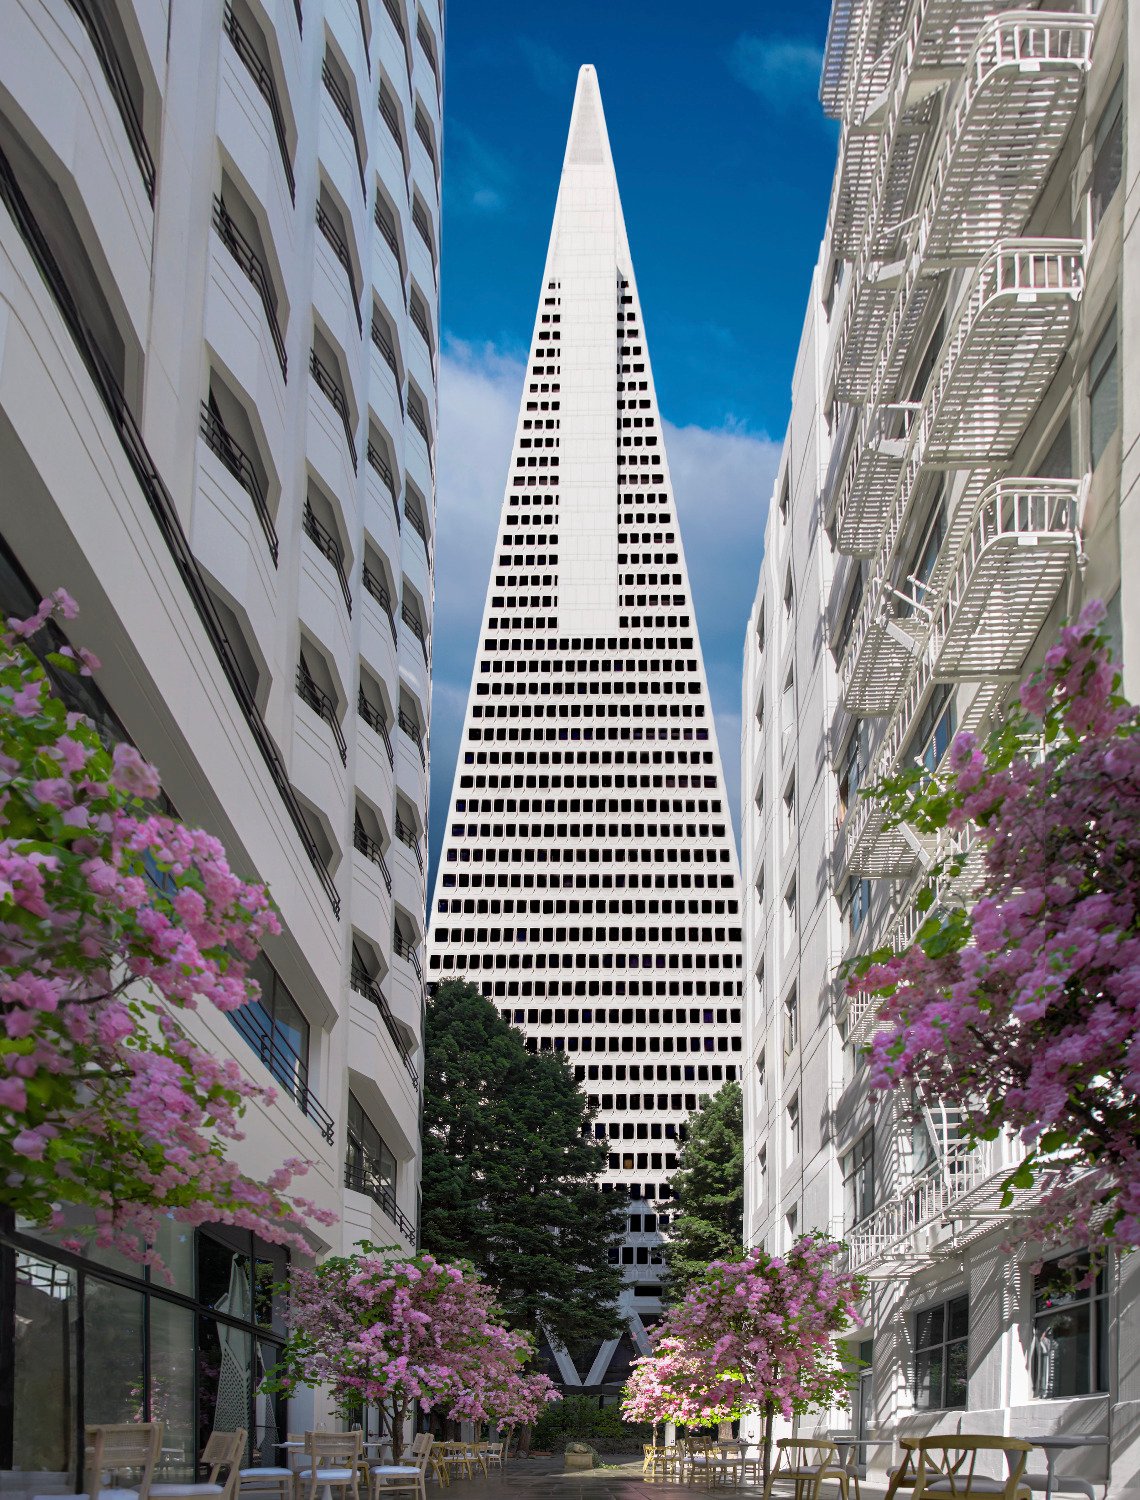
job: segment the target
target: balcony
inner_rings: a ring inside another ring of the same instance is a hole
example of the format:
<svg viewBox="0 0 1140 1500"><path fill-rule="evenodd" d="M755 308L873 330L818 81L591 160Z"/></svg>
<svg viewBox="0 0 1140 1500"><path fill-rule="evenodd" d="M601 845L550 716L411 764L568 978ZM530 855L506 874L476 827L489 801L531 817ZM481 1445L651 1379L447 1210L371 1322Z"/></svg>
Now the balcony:
<svg viewBox="0 0 1140 1500"><path fill-rule="evenodd" d="M283 1034L272 1027L259 1005L247 1004L229 1012L231 1022L258 1056L273 1078L288 1094L316 1127L327 1143L332 1144L334 1139L334 1121L309 1087L307 1064L288 1042Z"/></svg>
<svg viewBox="0 0 1140 1500"><path fill-rule="evenodd" d="M310 502L306 500L303 515L302 531L314 544L318 550L332 565L337 576L348 613L352 614L352 597L344 567L343 552L339 542L328 529L317 519Z"/></svg>
<svg viewBox="0 0 1140 1500"><path fill-rule="evenodd" d="M156 168L130 88L111 33L102 14L103 5L92 0L69 0L69 4L85 28L117 109L142 178L149 202L154 203L156 179Z"/></svg>
<svg viewBox="0 0 1140 1500"><path fill-rule="evenodd" d="M422 969L418 953L414 945L397 928L394 932L393 939L393 953L410 964L418 977L422 982Z"/></svg>
<svg viewBox="0 0 1140 1500"><path fill-rule="evenodd" d="M944 349L924 420L923 447L925 461L944 464L996 462L1008 458L1044 397L1075 328L1084 282L1084 244L1075 240L1015 240L995 245L979 268L965 306Z"/></svg>
<svg viewBox="0 0 1140 1500"><path fill-rule="evenodd" d="M394 646L398 643L398 637L391 594L383 581L366 563L363 568L362 581L364 588L380 607L388 619Z"/></svg>
<svg viewBox="0 0 1140 1500"><path fill-rule="evenodd" d="M371 325L371 335L372 341L392 375L399 400L401 415L404 411L402 384L394 348L384 328L374 315ZM387 481L394 498L395 494L395 484L391 481L389 468L389 475ZM378 470L384 478L383 470Z"/></svg>
<svg viewBox="0 0 1140 1500"><path fill-rule="evenodd" d="M278 567L279 543L261 481L250 460L225 427L216 409L204 400L201 404L200 430L206 444L238 482L250 497L267 542L274 567Z"/></svg>
<svg viewBox="0 0 1140 1500"><path fill-rule="evenodd" d="M396 484L391 466L374 442L369 440L367 447L367 459L370 466L379 477L390 495L398 532L401 528L402 522L396 495Z"/></svg>
<svg viewBox="0 0 1140 1500"><path fill-rule="evenodd" d="M981 1227L992 1227L997 1219L1013 1216L1034 1194L1018 1192L1016 1205L1004 1211L1000 1208L1006 1181L1023 1159L1024 1151L1017 1141L1004 1137L972 1147L961 1143L951 1144L929 1168L913 1178L908 1186L846 1232L850 1270L879 1279L904 1278L959 1251L965 1236Z"/></svg>
<svg viewBox="0 0 1140 1500"><path fill-rule="evenodd" d="M224 14L224 28L234 48L268 107L291 200L295 203L295 177L283 114L273 74L252 40L235 16L228 4Z"/></svg>
<svg viewBox="0 0 1140 1500"><path fill-rule="evenodd" d="M269 276L261 259L241 233L227 211L220 197L214 196L213 224L222 241L258 293L281 369L283 379L287 380L287 355L277 316L277 299Z"/></svg>
<svg viewBox="0 0 1140 1500"><path fill-rule="evenodd" d="M391 1040L400 1056L407 1074L418 1090L419 1076L412 1055L388 1002L379 985L354 958L350 968L350 987L372 1003L380 1015Z"/></svg>
<svg viewBox="0 0 1140 1500"><path fill-rule="evenodd" d="M869 100L883 87L889 69L892 45L900 35L908 6L907 0L834 0L826 42L819 98L827 115L847 121L864 116Z"/></svg>
<svg viewBox="0 0 1140 1500"><path fill-rule="evenodd" d="M368 1195L400 1231L409 1244L414 1246L416 1241L415 1228L402 1211L397 1206L393 1187L365 1152L350 1150L346 1158L344 1183L347 1189Z"/></svg>
<svg viewBox="0 0 1140 1500"><path fill-rule="evenodd" d="M395 823L395 836L398 841L413 852L421 875L425 874L424 858L419 840L414 829L407 824L397 815Z"/></svg>
<svg viewBox="0 0 1140 1500"><path fill-rule="evenodd" d="M358 472L358 459L352 425L345 396L334 376L320 359L315 349L311 349L310 360L310 372L316 384L325 396L341 420L354 473Z"/></svg>
<svg viewBox="0 0 1140 1500"><path fill-rule="evenodd" d="M1003 479L985 490L943 601L933 623L929 647L934 677L945 680L1016 677L1080 553L1078 525L1082 481Z"/></svg>
<svg viewBox="0 0 1140 1500"><path fill-rule="evenodd" d="M381 740L384 745L390 766L395 767L395 754L389 732L388 722L382 709L370 700L363 689L358 689L357 714Z"/></svg>
<svg viewBox="0 0 1140 1500"><path fill-rule="evenodd" d="M347 746L339 720L336 704L331 697L318 686L302 662L298 666L295 682L297 696L320 718L324 720L331 730L342 765L347 765Z"/></svg>
<svg viewBox="0 0 1140 1500"><path fill-rule="evenodd" d="M358 327L358 332L362 333L362 318L360 308L360 297L356 282L355 272L349 250L337 224L318 199L316 206L316 223L345 274Z"/></svg>
<svg viewBox="0 0 1140 1500"><path fill-rule="evenodd" d="M429 664L429 652L428 641L421 621L412 608L405 601L401 609L401 618L419 643L425 666Z"/></svg>
<svg viewBox="0 0 1140 1500"><path fill-rule="evenodd" d="M836 545L839 551L857 557L873 556L878 548L884 521L897 488L915 417L920 408L915 402L870 407L864 412L852 446L839 494L835 518Z"/></svg>
<svg viewBox="0 0 1140 1500"><path fill-rule="evenodd" d="M841 664L841 688L844 705L851 713L862 715L880 715L888 713L897 701L908 671L922 653L929 622L929 613L924 601L925 590L917 585L912 596L882 577L872 583L862 606Z"/></svg>
<svg viewBox="0 0 1140 1500"><path fill-rule="evenodd" d="M418 752L421 767L426 770L426 755L422 733L417 722L404 710L400 709L398 713L398 725L400 729L415 745Z"/></svg>
<svg viewBox="0 0 1140 1500"><path fill-rule="evenodd" d="M358 814L354 823L354 848L379 869L387 890L391 895L392 885L392 877L382 847L379 842L368 833Z"/></svg>
<svg viewBox="0 0 1140 1500"><path fill-rule="evenodd" d="M332 67L326 54L322 67L322 82L336 112L343 122L352 142L362 193L367 201L367 191L364 164L353 112L342 81Z"/></svg>
<svg viewBox="0 0 1140 1500"><path fill-rule="evenodd" d="M929 267L974 259L996 241L1022 227L1075 116L1089 65L1095 21L1093 16L1016 12L989 18L980 30L967 63L965 79L949 121L934 171L919 238L920 252Z"/></svg>

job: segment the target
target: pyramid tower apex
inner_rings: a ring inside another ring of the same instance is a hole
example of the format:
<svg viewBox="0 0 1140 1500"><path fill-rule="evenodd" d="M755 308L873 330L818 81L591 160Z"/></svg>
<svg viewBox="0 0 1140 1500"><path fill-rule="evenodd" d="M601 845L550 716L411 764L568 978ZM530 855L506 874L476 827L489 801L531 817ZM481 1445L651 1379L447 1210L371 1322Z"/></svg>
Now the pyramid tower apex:
<svg viewBox="0 0 1140 1500"><path fill-rule="evenodd" d="M564 167L579 166L612 166L612 160L600 94L596 69L591 64L583 64L579 70L573 106Z"/></svg>

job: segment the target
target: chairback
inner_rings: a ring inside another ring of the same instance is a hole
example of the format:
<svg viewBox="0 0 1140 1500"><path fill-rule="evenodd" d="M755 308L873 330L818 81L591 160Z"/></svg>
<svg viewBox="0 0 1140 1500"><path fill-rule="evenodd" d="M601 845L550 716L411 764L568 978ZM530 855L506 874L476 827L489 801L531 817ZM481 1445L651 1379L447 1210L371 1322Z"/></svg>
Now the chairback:
<svg viewBox="0 0 1140 1500"><path fill-rule="evenodd" d="M836 1443L828 1439L781 1438L777 1440L777 1454L776 1467L782 1469L797 1469L812 1468L826 1469L842 1467Z"/></svg>
<svg viewBox="0 0 1140 1500"><path fill-rule="evenodd" d="M329 1460L334 1467L346 1467L355 1466L361 1458L363 1442L362 1432L357 1430L348 1432L318 1431L308 1431L305 1436L306 1451L314 1469L319 1468L322 1460Z"/></svg>
<svg viewBox="0 0 1140 1500"><path fill-rule="evenodd" d="M916 1465L914 1500L920 1500L926 1488L938 1484L938 1496L969 1497L985 1490L992 1494L992 1479L978 1468L979 1458L998 1451L1005 1456L1007 1477L1001 1493L1005 1500L1014 1500L1033 1444L1023 1439L993 1435L967 1435L959 1434L917 1439L912 1442ZM975 1486L975 1477L990 1480L989 1486Z"/></svg>
<svg viewBox="0 0 1140 1500"><path fill-rule="evenodd" d="M429 1432L420 1432L415 1435L410 1451L412 1455L418 1457L421 1453L430 1451L434 1443L434 1436Z"/></svg>
<svg viewBox="0 0 1140 1500"><path fill-rule="evenodd" d="M432 1450L434 1445L434 1436L430 1433L418 1434L413 1444L412 1453L415 1464L421 1476L425 1475L431 1459ZM422 1446L417 1453L416 1445L422 1438Z"/></svg>
<svg viewBox="0 0 1140 1500"><path fill-rule="evenodd" d="M140 1500L146 1500L161 1448L163 1422L90 1425L86 1429L86 1461L88 1473L87 1494L96 1500L101 1488L101 1477L104 1472L138 1468L140 1476L137 1488Z"/></svg>
<svg viewBox="0 0 1140 1500"><path fill-rule="evenodd" d="M213 1476L223 1467L229 1468L237 1465L243 1455L248 1431L239 1428L231 1432L212 1431L201 1454L201 1464L211 1466Z"/></svg>

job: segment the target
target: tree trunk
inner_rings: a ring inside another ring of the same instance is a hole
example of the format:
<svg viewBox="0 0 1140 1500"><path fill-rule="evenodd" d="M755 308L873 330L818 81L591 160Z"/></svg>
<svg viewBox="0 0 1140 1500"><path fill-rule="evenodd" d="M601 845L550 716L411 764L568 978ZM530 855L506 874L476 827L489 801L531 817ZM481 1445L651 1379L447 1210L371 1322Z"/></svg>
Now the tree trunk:
<svg viewBox="0 0 1140 1500"><path fill-rule="evenodd" d="M528 1422L523 1424L520 1430L516 1450L519 1455L529 1457L532 1429L532 1424Z"/></svg>
<svg viewBox="0 0 1140 1500"><path fill-rule="evenodd" d="M774 1408L766 1406L764 1410L764 1420L762 1444L763 1478L765 1489L768 1485L770 1474L772 1435L774 1419Z"/></svg>
<svg viewBox="0 0 1140 1500"><path fill-rule="evenodd" d="M404 1420L406 1412L406 1400L398 1399L393 1401L392 1416L392 1433L391 1437L392 1461L394 1465L400 1464L402 1458L404 1437Z"/></svg>

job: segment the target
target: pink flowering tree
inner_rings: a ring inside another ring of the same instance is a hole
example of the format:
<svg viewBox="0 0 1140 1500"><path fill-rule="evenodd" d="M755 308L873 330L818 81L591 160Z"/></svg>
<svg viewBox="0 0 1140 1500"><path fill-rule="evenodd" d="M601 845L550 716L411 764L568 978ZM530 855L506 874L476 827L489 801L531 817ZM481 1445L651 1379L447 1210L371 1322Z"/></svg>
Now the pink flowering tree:
<svg viewBox="0 0 1140 1500"><path fill-rule="evenodd" d="M506 1329L488 1288L468 1264L443 1264L429 1254L403 1258L361 1241L359 1256L327 1258L317 1269L292 1268L289 1283L291 1333L279 1364L267 1379L266 1390L290 1392L299 1385L328 1386L342 1415L354 1418L365 1404L378 1406L397 1462L402 1450L405 1423L416 1407L452 1419L515 1425L531 1421L545 1402L559 1397L549 1378L524 1369L533 1349L530 1336Z"/></svg>
<svg viewBox="0 0 1140 1500"><path fill-rule="evenodd" d="M0 638L0 1209L41 1226L67 1227L76 1246L93 1233L96 1243L156 1265L155 1240L164 1215L190 1225L215 1220L245 1226L271 1241L307 1248L299 1233L306 1218L331 1219L287 1190L307 1163L289 1160L263 1184L242 1173L228 1154L249 1099L273 1097L253 1084L233 1061L221 1060L191 1041L178 1017L204 1004L228 1012L257 996L246 969L265 935L279 930L266 891L235 876L217 839L154 811L159 776L128 743L107 752L90 720L65 710L30 643L56 615L70 620L77 609L61 589L28 622L9 621ZM53 671L89 674L97 662L64 646L45 655Z"/></svg>
<svg viewBox="0 0 1140 1500"><path fill-rule="evenodd" d="M935 868L923 905L930 911L912 947L899 954L877 953L859 966L850 984L879 998L886 1027L874 1040L871 1062L873 1084L887 1090L906 1085L960 1106L969 1140L989 1140L1008 1129L1020 1137L1027 1153L1005 1190L1034 1188L1034 1210L1020 1223L1022 1239L1089 1244L1094 1267L1110 1249L1140 1245L1140 720L1122 697L1105 641L1098 631L1104 607L1094 602L1047 653L1043 669L1022 684L1019 706L984 745L965 732L956 737L944 775L909 773L873 790L886 800L892 816L933 839L945 828L961 842L973 840L972 861L981 868L968 906L934 910L936 888L961 875L963 856Z"/></svg>
<svg viewBox="0 0 1140 1500"><path fill-rule="evenodd" d="M815 1235L805 1235L782 1257L754 1248L739 1262L712 1262L681 1303L670 1308L655 1332L653 1354L637 1362L624 1394L623 1411L631 1420L676 1421L694 1425L733 1420L757 1412L764 1422L763 1455L765 1482L768 1476L772 1425L777 1412L789 1418L848 1400L851 1376L843 1362L840 1338L859 1319L856 1308L863 1289L859 1278L839 1268L842 1245Z"/></svg>

